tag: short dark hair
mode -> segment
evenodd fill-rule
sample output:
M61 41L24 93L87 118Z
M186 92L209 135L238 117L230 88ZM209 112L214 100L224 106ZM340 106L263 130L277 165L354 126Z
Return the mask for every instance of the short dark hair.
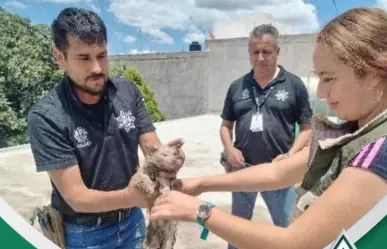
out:
M66 50L68 47L68 35L73 35L77 38L89 44L102 44L107 41L107 32L106 27L104 23L100 17L95 13L89 10L84 9L80 8L75 8L66 8L61 11L57 17L53 22L51 27L52 31L53 40L56 48L66 54Z
M262 36L267 34L272 36L274 40L276 45L278 45L278 41L279 33L278 29L274 26L270 24L263 24L254 28L250 33L250 39L253 38L261 38Z

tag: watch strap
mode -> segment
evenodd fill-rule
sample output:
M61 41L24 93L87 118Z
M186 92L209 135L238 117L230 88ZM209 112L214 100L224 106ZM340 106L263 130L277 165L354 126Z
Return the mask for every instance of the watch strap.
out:
M202 230L200 238L203 240L207 240L209 234L209 230L205 225L205 224L204 220L200 217L198 215L197 219L197 223L203 227L203 230ZM210 202L207 202L204 204L211 208L213 208L215 205Z

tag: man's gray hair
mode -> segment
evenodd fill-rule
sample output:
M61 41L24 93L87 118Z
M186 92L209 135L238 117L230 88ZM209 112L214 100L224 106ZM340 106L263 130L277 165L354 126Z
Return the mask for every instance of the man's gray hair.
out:
M255 38L260 38L264 35L271 35L273 38L276 45L278 45L278 41L279 33L278 29L270 24L261 24L263 25L256 26L250 33L250 39Z

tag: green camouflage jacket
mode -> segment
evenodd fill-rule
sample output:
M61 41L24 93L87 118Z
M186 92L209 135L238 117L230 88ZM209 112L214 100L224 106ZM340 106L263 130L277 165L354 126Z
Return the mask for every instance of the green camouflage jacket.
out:
M302 182L297 189L298 196L294 213L293 220L297 219L302 213L314 203L323 192L329 188L332 183L340 174L344 168L348 167L354 158L366 145L374 142L382 137L387 136L387 110L359 129L355 122L346 122L342 124L337 124L333 123L326 118L316 116L314 120L308 163L308 170Z

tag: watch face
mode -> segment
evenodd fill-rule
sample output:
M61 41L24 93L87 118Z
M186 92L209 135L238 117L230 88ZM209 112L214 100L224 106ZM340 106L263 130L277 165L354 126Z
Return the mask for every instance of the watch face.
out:
M208 217L209 213L210 215L211 208L209 206L205 205L201 205L199 208L199 215L201 218L205 218Z

